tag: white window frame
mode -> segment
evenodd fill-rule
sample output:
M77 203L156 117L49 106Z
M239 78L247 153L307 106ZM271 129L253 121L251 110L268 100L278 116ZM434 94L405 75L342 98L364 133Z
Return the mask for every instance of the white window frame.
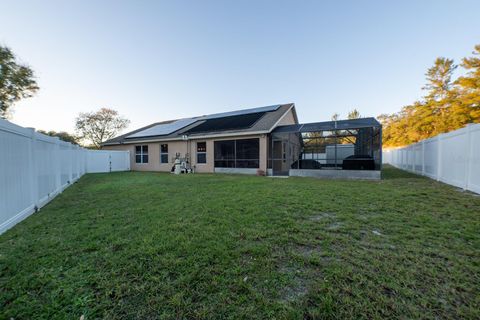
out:
M200 141L196 142L196 163L199 164L206 164L207 162L207 145L206 141ZM198 144L200 143L205 143L205 151L199 152L198 149ZM200 154L204 154L205 156L205 162L198 162L198 155Z
M138 164L148 164L149 159L148 150L148 145L135 145L135 163ZM145 154L147 157L147 161L145 162L143 161ZM140 162L137 162L137 156L140 156ZM147 147L147 151L145 153L144 151L144 147ZM137 147L140 147L140 152L137 151Z

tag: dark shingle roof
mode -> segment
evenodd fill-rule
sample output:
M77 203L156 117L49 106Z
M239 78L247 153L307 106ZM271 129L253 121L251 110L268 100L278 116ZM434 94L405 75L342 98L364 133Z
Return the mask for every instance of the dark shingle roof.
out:
M294 107L293 103L288 104L277 105L222 113L190 118L160 122L149 125L104 142L103 145L130 143L145 140L172 140L181 138L184 134L192 138L201 136L255 132L270 132L273 127L290 108Z

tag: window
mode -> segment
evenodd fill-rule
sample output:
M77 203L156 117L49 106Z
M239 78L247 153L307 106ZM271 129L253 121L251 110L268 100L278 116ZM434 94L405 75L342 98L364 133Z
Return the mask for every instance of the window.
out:
M135 157L136 163L148 163L148 145L144 145L140 146L135 146Z
M166 164L167 162L168 164L168 144L161 144L160 147L160 163Z
M259 168L259 139L243 139L240 140L215 141L214 147L215 167L240 168Z
M206 163L206 142L197 142L197 163Z

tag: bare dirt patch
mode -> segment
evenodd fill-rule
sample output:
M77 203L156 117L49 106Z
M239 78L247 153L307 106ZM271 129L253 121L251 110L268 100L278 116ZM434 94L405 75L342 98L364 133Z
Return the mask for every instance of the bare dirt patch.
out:
M331 212L320 212L316 214L309 217L308 220L313 221L319 221L328 219L332 219L336 218L336 214Z
M322 253L321 247L319 246L299 245L294 248L295 252L296 252L300 255L304 256L305 257L309 257L315 254L321 255Z
M281 301L286 302L292 302L300 299L308 293L309 280L304 271L301 270L301 269L290 266L279 266L279 272L288 276L289 278L287 285L280 289L279 296Z
M327 230L333 230L331 231L338 230L343 226L343 223L339 222L335 222L331 223L331 224L327 226Z

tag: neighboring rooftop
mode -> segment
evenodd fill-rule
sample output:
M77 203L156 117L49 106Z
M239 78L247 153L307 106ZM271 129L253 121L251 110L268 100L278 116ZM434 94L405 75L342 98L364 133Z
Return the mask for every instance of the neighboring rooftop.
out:
M103 145L131 143L138 141L155 139L162 140L167 140L180 139L185 135L192 137L210 135L215 135L241 133L266 133L272 131L274 127L281 119L286 112L294 107L293 103L246 109L188 118L158 122L141 128L104 142ZM295 118L297 114L293 110Z

